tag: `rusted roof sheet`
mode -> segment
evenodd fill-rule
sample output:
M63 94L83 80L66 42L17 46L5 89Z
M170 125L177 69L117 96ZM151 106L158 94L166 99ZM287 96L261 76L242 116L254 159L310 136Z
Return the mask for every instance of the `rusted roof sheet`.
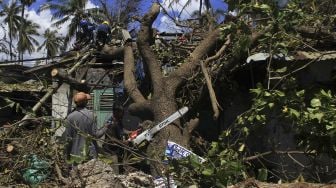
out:
M320 61L331 60L336 59L336 51L332 51L316 52L311 52L299 51L294 57L295 60L312 60L317 59L315 60Z
M23 83L9 84L1 82L0 83L0 91L1 93L14 92L45 92L46 90L44 86L40 83L39 82L29 83Z
M289 61L300 60L312 60L321 61L332 60L336 60L336 51L330 51L312 52L302 51L298 51L296 54L288 56L284 56L283 54L279 54L273 55L273 59ZM249 63L252 61L256 62L259 61L264 61L268 59L269 57L269 53L258 53L252 55L247 58L246 62Z

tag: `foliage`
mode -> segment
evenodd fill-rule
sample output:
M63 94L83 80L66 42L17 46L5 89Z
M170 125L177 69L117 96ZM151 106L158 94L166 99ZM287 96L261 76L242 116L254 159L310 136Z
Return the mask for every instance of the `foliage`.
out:
M39 36L39 33L36 31L39 29L39 25L28 20L23 20L22 25L22 31L20 34L19 40L18 43L18 51L22 53L28 51L29 53L30 54L35 51L35 45L37 45L39 44L37 40L33 37Z
M334 115L335 114L336 96L330 91L326 91L322 89L317 91L298 90L295 81L292 77L282 89L270 90L265 89L259 84L256 89L251 89L251 93L253 94L253 102L250 110L237 118L236 125L242 126L246 129L253 129L258 126L267 126L276 117L279 121L283 121L293 125L289 130L295 133L297 137L298 146L310 153L320 154L321 153L326 153L332 157L336 157L335 137L336 135L336 119Z
M183 181L182 186L195 184L207 187L213 186L222 187L232 184L248 177L247 170L250 166L245 159L245 155L249 155L249 143L248 139L250 135L256 135L262 137L264 143L275 144L272 149L276 150L277 146L277 142L273 142L273 138L267 137L260 131L267 129L275 120L279 126L285 126L283 130L294 133L298 148L312 155L326 154L333 158L336 157L335 137L336 135L336 120L335 115L336 95L330 91L326 91L322 89L310 89L304 90L299 88L294 78L289 78L283 83L279 89L267 90L261 84L257 84L257 88L250 90L252 100L251 107L245 112L237 117L233 125L221 133L220 137L218 142L213 142L207 150L205 158L206 162L201 164L193 157L177 161L171 161L171 171L177 180ZM268 170L265 168L258 169L257 177L259 180L266 181L268 177Z
M8 27L9 43L9 51L11 59L15 55L12 53L13 47L12 48L13 43L13 38L15 38L19 29L22 19L19 15L18 15L20 11L20 7L15 0L9 4L7 4L4 2L1 3L2 10L0 12L0 16L4 16L4 23L6 23Z
M171 161L170 169L175 179L180 183L182 187L195 184L199 185L202 187L225 187L229 185L233 184L245 178L246 176L245 171L245 167L242 161L238 152L232 148L228 148L226 144L223 144L222 139L218 142L213 142L210 147L208 153L206 157L206 162L201 163L196 156L191 155L185 159L177 161L175 160Z
M44 32L43 36L45 39L43 43L39 46L37 50L39 51L43 49L44 47L47 52L47 57L54 57L59 51L59 50L63 43L63 38L58 36L57 35L57 31L51 31L48 29Z
M54 166L56 164L65 164L63 153L63 145L57 144L52 138L57 130L50 127L51 123L50 119L46 117L42 117L44 118L36 119L35 123L29 127L20 127L15 124L3 130L0 135L0 141L2 145L7 147L12 145L13 150L9 152L4 149L0 151L0 154L2 158L0 170L1 175L0 180L0 185L11 185L19 183L23 183L23 176L22 172L31 165L28 163L27 156L35 155L49 163L50 166ZM47 178L46 182L55 182L57 177L52 176ZM51 174L54 174L53 170Z
M247 57L243 54L265 52L272 54L283 54L285 55L294 53L298 50L316 50L318 42L300 32L300 28L305 27L317 31L320 29L324 29L328 30L332 29L335 22L334 5L330 7L325 12L325 7L315 1L289 1L285 4L280 5L280 1L269 0L265 1L248 1L242 0L238 1L232 0L227 1L230 10L238 12L238 15L232 21L229 20L222 28L223 37L231 33L238 33L235 35L231 35L233 47L231 52L226 55L228 58L233 57ZM253 32L265 32L258 40L258 45L254 46L251 46L250 39L246 38ZM332 1L325 1L324 5L328 4L331 6Z

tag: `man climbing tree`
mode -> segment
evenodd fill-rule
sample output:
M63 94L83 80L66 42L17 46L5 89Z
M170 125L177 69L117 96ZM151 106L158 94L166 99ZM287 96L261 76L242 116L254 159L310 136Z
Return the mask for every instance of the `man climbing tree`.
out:
M103 21L103 23L99 25L98 25L97 29L96 33L97 31L96 40L96 45L97 47L101 47L110 42L111 38L111 29L109 25L109 22L107 21Z

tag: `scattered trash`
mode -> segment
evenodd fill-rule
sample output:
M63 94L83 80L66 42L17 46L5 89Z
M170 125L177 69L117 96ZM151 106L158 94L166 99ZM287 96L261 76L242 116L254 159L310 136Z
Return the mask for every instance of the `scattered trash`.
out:
M27 169L23 170L23 177L24 181L30 184L34 185L40 183L46 179L49 176L50 172L50 165L47 161L40 159L35 155L30 155L28 158L29 167Z
M162 177L158 177L160 178L156 178L154 181L155 188L177 188L177 184L176 186L174 179L173 178L169 178L169 185L167 179L168 178Z
M197 155L191 151L176 143L168 140L167 146L166 149L165 154L168 158L175 159L180 159L186 157L190 155L192 155L196 156L201 163L205 162L205 159Z
M190 155L192 155L196 156L200 163L206 162L205 161L205 159L197 155L191 151L176 143L168 140L167 146L165 151L165 155L167 158L174 159L181 159L186 157ZM170 177L168 181L166 177L159 177L154 180L155 188L175 188L177 187L176 183L172 177Z

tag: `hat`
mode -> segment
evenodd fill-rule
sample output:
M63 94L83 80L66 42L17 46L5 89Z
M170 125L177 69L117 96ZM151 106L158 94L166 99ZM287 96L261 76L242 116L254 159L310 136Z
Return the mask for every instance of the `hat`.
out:
M74 102L77 103L85 102L90 99L91 99L91 96L90 95L83 92L79 92L75 94L74 98Z
M101 24L104 24L109 25L109 22L107 21L105 21Z

